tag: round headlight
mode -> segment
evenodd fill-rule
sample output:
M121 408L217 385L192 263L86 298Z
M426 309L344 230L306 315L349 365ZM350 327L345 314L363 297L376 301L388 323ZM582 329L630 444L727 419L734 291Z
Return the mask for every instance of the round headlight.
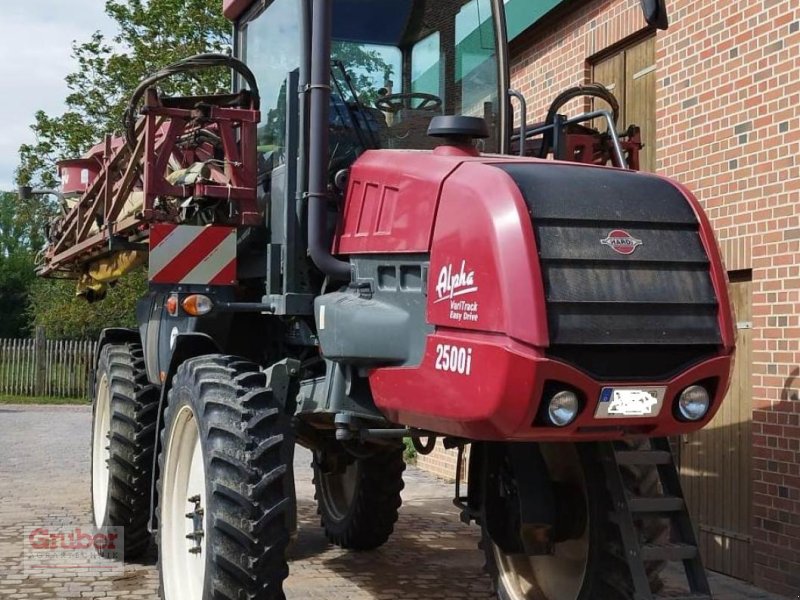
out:
M692 385L687 388L680 394L677 405L680 416L686 420L691 421L696 421L701 419L707 414L710 404L710 399L708 391L704 387L697 385Z
M563 427L572 423L577 416L579 411L579 400L577 396L574 392L565 390L557 393L550 399L548 406L548 418L552 424L559 427Z

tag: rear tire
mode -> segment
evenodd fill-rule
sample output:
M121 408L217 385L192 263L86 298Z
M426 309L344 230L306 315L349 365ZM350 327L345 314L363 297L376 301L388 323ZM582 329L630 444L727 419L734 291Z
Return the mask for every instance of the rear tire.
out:
M379 450L369 457L354 459L340 471L325 472L316 459L312 464L314 471L315 496L318 506L318 513L327 538L333 544L343 548L357 550L371 550L383 545L391 535L398 517L398 510L402 503L401 492L404 487L402 475L405 469L402 445Z
M591 447L565 443L541 444L542 454L548 467L550 477L555 481L578 487L583 490L586 510L586 526L581 537L556 544L555 555L549 556L506 555L493 542L487 530L483 528L481 545L486 557L486 567L499 600L634 600L634 591L628 565L623 552L618 527L610 520L611 500L606 488L601 464L592 458L596 454ZM653 490L647 490L653 481L643 475L638 479L632 471L626 478L627 487L635 495L653 495ZM651 527L640 529L643 543L654 542L663 537L665 530L650 523ZM651 586L654 592L661 588L660 567L652 567L647 570L651 577Z
M234 357L211 355L188 360L178 368L170 391L159 459L159 566L161 599L168 600L229 600L244 598L263 600L284 600L283 583L288 574L285 552L289 539L286 517L295 505L290 482L293 446L293 437L289 418L266 385L266 376L256 365Z
M93 408L91 484L94 524L96 528L124 527L124 551L122 555L125 560L138 558L147 551L152 540L147 527L150 513L151 490L156 421L159 399L159 389L147 380L142 349L138 343L105 345L101 351L96 369Z

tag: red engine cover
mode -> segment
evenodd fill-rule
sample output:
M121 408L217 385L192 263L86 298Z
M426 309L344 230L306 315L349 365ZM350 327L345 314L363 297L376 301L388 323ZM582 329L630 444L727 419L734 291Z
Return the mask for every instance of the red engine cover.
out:
M368 151L356 162L349 174L347 200L342 221L342 227L334 248L335 252L345 254L407 252L425 253L429 251L433 226L442 187L450 174L459 166L460 161L429 153ZM402 162L402 169L388 168L387 161L391 157Z
M342 226L333 249L339 254L430 253L430 272L427 285L427 320L436 330L428 336L424 358L419 366L374 369L369 376L375 403L392 422L472 439L562 440L615 438L635 433L662 436L697 430L712 418L727 390L733 353L734 337L724 269L708 222L694 197L676 183L699 219L701 241L711 264L711 279L719 304L719 324L723 343L717 355L665 381L596 381L577 368L545 356L549 340L543 280L531 218L519 188L507 174L491 164L538 160L491 156L476 157L460 156L441 148L433 152L371 151L360 158L352 168ZM603 387L632 385L666 387L664 407L656 417L596 419L595 412ZM581 392L587 403L574 423L562 429L534 424L546 381L567 382ZM674 418L670 405L684 387L705 379L719 380L711 411L701 422L687 423ZM575 169L605 168L574 164Z
M228 19L233 21L240 17L243 12L251 5L253 4L254 0L223 0L223 15Z

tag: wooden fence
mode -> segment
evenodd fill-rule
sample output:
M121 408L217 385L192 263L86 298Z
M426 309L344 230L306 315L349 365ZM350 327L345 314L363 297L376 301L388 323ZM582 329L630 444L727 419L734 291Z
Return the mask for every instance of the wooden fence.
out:
M41 332L34 339L0 339L0 396L24 396L86 398L89 394L89 379L96 341L61 341L47 340Z

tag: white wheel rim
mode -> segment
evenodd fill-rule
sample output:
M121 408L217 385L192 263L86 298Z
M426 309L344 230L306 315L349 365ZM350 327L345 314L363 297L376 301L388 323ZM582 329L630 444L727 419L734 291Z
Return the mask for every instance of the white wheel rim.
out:
M202 600L206 561L206 534L198 542L187 537L195 533L195 520L187 516L199 507L206 511L206 477L197 422L192 409L184 405L177 414L167 442L164 466L160 521L161 543L160 551L164 592L166 600ZM207 516L205 512L198 520L204 535L207 531ZM196 498L200 501L190 502L190 498Z
M110 480L110 472L109 468L110 452L109 448L111 423L110 388L107 375L103 374L97 388L95 403L94 426L92 444L92 500L95 526L99 528L106 525L104 521L107 509Z
M589 544L589 520L581 537L556 544L555 553L549 556L506 555L494 544L493 553L498 569L498 574L502 585L512 600L577 600L585 579L588 564ZM565 444L541 444L542 453L551 476L556 481L580 486L586 499L586 484L577 451L572 447L567 449Z
M346 517L355 498L359 473L359 469L357 463L353 462L345 468L343 472L331 474L321 474L323 481L322 492L325 497L325 501L329 511L336 520L342 520Z

